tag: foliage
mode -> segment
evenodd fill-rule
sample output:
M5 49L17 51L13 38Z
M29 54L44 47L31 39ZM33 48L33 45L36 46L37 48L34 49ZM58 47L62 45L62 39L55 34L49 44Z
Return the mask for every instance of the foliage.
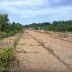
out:
M11 23L10 23L8 18L8 14L0 14L0 39L13 35L20 31L23 27L24 26L18 23L13 22Z
M18 32L22 32L23 30L23 25L19 24L21 23L16 23L14 22L10 23L8 18L8 14L0 14L0 39L10 36L11 36L17 33ZM7 66L8 67L13 61L12 60L13 50L12 49L14 48L2 48L0 51L0 72L3 72ZM17 42L13 43L16 44L16 43Z
M55 21L51 23L49 22L39 23L35 23L28 25L24 26L27 28L29 28L38 29L36 30L40 29L52 31L63 32L68 32L66 31L71 32L72 30L72 20L68 20L70 21Z
M12 48L4 48L0 50L0 72L4 71L7 66L12 63L12 59L11 59L13 51Z
M8 14L0 14L0 30L3 31L1 32L6 31L9 19L8 18Z

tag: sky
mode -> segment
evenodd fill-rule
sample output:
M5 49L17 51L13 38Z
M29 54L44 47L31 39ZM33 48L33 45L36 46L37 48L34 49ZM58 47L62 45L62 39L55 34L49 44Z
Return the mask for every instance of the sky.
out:
M49 22L55 21L56 19L56 21L63 20L72 20L72 0L0 0L0 13L8 14L8 15L10 22L14 22L12 21L18 22L24 25L34 23Z

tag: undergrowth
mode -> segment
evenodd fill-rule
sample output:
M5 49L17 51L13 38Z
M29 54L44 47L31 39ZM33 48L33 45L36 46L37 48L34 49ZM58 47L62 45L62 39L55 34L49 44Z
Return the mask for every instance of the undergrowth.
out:
M7 47L9 48L4 48L0 50L0 72L3 72L6 68L8 66L13 62L12 60L12 56L13 52L12 48Z

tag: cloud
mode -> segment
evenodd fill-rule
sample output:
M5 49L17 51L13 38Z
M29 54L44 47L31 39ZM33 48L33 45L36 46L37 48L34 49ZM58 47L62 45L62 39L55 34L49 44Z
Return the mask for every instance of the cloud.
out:
M50 4L59 3L61 3L62 0L47 0Z
M44 6L42 5L46 2L43 0L19 0L15 1L0 1L0 9L6 10L11 12L12 10L12 12L17 11L23 10L22 11L29 9L36 9L41 6Z
M22 19L25 18L33 18L38 16L42 16L43 15L44 16L45 15L53 17L52 19L55 18L53 19L57 18L61 18L62 16L66 17L67 15L69 18L71 13L72 15L72 5L65 4L67 3L67 0L10 0L12 1L8 0L3 1L5 0L1 0L0 3L0 10L3 10L5 12L3 13L8 12L8 14L13 16L13 15L17 16L17 17Z

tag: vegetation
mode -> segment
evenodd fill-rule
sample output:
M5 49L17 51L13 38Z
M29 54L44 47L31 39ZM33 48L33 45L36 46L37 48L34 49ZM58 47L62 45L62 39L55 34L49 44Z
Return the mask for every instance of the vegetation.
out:
M10 36L11 36L17 33L17 32L21 32L24 27L27 28L32 28L38 30L42 30L40 29L52 31L63 32L72 32L72 20L66 21L55 21L51 23L50 22L38 23L32 23L34 24L26 25L24 26L19 23L15 23L15 22L10 23L8 18L8 14L0 14L0 39ZM3 72L7 66L8 66L14 61L12 60L13 50L12 49L14 48L8 48L10 47L6 48L0 49L0 72ZM17 41L20 39L16 39L14 43L14 47L16 47L17 43Z
M39 23L35 23L28 25L24 26L27 28L29 28L38 29L36 30L40 29L52 31L63 32L71 32L72 30L72 20L68 20L70 21L55 21L51 23L49 22Z
M23 29L23 25L19 24L20 23L16 23L14 22L10 23L8 18L8 14L0 14L0 39L10 36L14 35L15 34L18 32L22 32ZM5 69L12 63L13 63L12 57L13 53L13 48L12 48L6 47L8 48L0 48L0 72L5 72L6 70ZM14 44L16 43L15 41Z
M14 23L10 23L8 18L8 14L0 14L0 39L13 35L20 31L23 27L24 26L18 23L12 22Z
M12 63L13 61L12 60L12 56L13 52L12 48L4 48L0 50L0 72L4 71L6 67Z

